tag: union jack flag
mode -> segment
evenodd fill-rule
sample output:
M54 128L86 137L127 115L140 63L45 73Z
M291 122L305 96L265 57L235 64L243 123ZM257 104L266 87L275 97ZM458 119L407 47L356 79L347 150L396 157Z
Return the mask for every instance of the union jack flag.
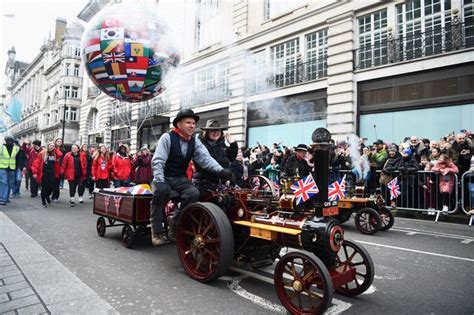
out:
M396 176L394 179L389 182L388 182L387 186L390 192L391 201L397 198L401 193L400 188L400 186L398 182L398 178Z
M336 201L340 199L344 198L345 194L346 187L345 174L344 176L340 181L336 181L329 185L328 190L328 200L331 201Z
M273 182L274 190L274 197L280 197L280 187L279 180L275 180L277 181Z
M319 191L319 190L311 174L309 175L303 179L301 179L294 183L291 187L291 188L295 195L296 199L296 204L298 205L306 201L312 197L314 197Z
M106 63L112 62L123 63L126 61L125 58L125 53L123 52L113 52L109 53L103 53L103 62Z

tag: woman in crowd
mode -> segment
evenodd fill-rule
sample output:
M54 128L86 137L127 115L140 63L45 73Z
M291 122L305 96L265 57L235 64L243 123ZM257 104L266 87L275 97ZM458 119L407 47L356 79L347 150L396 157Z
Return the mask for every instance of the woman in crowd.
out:
M54 202L58 202L59 197L60 195L60 191L63 187L64 182L64 178L62 176L58 181L54 183L52 198L53 203ZM62 165L62 161L65 154L65 149L63 145L63 139L61 138L57 138L54 143L55 147L55 151L58 156L59 154L59 161Z
M126 145L120 144L118 151L114 155L112 159L112 176L114 183L114 187L118 188L119 187L127 187L130 185L130 181L132 170L132 162L128 154L128 149Z
M136 167L135 172L135 177L134 182L137 184L150 184L153 178L151 164L151 159L152 157L149 150L145 147L138 151L133 160L133 165Z
M108 188L109 186L110 175L110 171L112 167L111 161L107 147L104 145L100 145L98 149L94 154L92 161L92 169L91 171L92 175L92 179L95 183L96 188Z
M41 195L42 203L43 207L47 207L47 204L51 203L50 196L55 186L59 181L60 173L60 165L59 160L62 155L59 155L60 151L55 149L55 144L52 142L48 144L47 148L40 151L32 165L32 171L33 177L37 183L41 185Z
M439 188L442 195L442 201L443 205L442 212L449 212L450 197L453 192L455 183L455 178L454 174L457 174L459 171L456 165L452 161L450 157L446 154L441 154L441 155L437 163L432 167L432 171L438 174L439 180Z
M70 206L74 208L75 202L76 188L79 196L79 203L83 203L83 196L85 189L86 170L87 164L87 159L86 155L81 152L78 145L74 144L71 148L71 152L68 152L65 156L61 165L61 173L64 177L64 179L68 180L69 185L70 201Z
M83 144L82 146L81 144L80 154L84 156L85 156L86 162L86 176L84 182L85 189L88 189L89 195L89 199L92 199L92 195L94 188L94 182L91 177L92 177L91 169L92 167L92 153L90 152L87 144Z

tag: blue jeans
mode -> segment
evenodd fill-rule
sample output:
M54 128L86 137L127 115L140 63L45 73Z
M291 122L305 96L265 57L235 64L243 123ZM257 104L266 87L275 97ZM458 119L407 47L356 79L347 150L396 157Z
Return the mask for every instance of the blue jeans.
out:
M130 185L130 184L129 180L114 180L116 179L113 180L114 186L115 188L122 187L129 187Z
M471 204L469 204L472 210L473 208L474 210L474 182L469 182L468 185L468 190L470 194L470 199L469 197L470 203Z
M20 196L20 191L22 179L22 171L19 169L17 169L15 173L15 178L14 183L12 187L12 195L15 196Z
M5 203L9 202L9 197L11 188L15 180L15 170L4 169L0 169L0 203L6 204Z

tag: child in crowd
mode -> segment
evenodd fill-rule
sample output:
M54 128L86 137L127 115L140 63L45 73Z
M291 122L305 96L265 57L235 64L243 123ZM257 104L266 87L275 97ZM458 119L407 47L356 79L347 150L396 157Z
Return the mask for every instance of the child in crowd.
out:
M446 154L441 154L441 155L437 163L433 166L432 171L438 174L439 178L439 188L442 195L442 199L443 205L442 211L446 214L449 210L450 198L453 192L455 183L455 176L452 174L457 174L459 171L456 165L452 161L450 157Z

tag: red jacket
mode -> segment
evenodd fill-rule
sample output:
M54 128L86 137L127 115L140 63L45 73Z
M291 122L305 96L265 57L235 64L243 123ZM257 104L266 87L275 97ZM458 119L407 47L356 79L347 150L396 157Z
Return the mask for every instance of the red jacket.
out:
M117 153L113 156L112 163L112 175L113 179L118 180L127 180L130 178L132 169L132 164L128 155L124 157Z
M41 147L39 151L36 151L33 146L28 147L27 148L26 143L23 143L22 147L25 152L27 155L27 163L26 165L27 169L31 171L32 167L32 166L38 155L41 151L42 150Z
M33 163L31 169L33 175L36 175L36 182L41 183L43 176L44 159L44 155L47 154L46 150L44 149L38 153L36 158ZM59 156L57 151L60 151L55 149L54 150L56 154L56 160L54 166L54 170L55 176L58 180L60 176L60 166L59 162L60 156Z
M105 160L104 157L100 156L98 158L93 160L92 165L92 177L94 177L95 181L99 180L100 179L104 179L109 180L109 176L112 165L111 164L111 160ZM105 163L104 168L102 165L103 161Z
M61 175L64 175L64 179L67 180L74 180L75 178L74 158L71 152L68 152L65 156L62 162L61 167ZM85 153L79 153L79 155L81 166L81 175L80 179L85 179L87 174L86 172L87 170L86 165L87 167L87 157Z

